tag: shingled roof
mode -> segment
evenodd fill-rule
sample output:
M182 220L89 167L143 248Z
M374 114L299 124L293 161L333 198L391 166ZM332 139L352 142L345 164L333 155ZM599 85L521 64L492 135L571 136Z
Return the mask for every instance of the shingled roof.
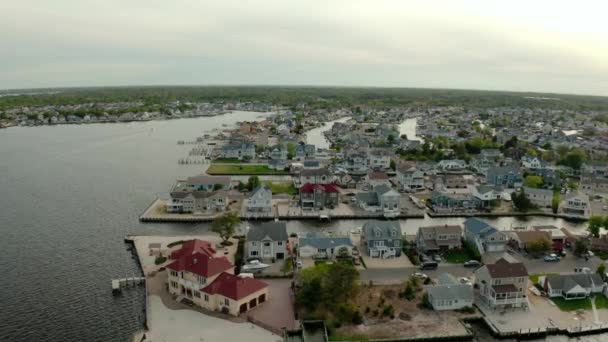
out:
M224 272L223 271L211 284L200 290L203 292L209 294L219 294L225 297L238 301L246 297L267 287L267 284L254 278L242 278L238 276Z
M511 263L504 258L500 258L493 264L486 264L489 273L492 278L500 278L523 277L527 277L528 273L526 268L523 263L519 262L515 263Z
M247 234L247 241L260 241L266 237L268 237L274 241L284 241L288 240L288 236L285 222L266 222L261 224L250 229Z

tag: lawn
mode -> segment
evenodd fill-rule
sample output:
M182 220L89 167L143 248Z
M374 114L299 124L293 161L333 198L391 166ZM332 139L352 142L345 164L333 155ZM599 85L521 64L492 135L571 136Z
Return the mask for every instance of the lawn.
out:
M244 162L236 158L218 158L214 160L214 163L221 163L238 164L242 163Z
M294 195L298 193L298 190L297 190L292 182L274 182L266 181L265 184L267 186L271 189L273 195L274 194L279 194L283 193L287 194Z
M280 175L289 174L288 171L277 170L273 170L269 169L267 165L250 165L246 164L230 165L225 165L211 164L207 170L207 174L212 175Z
M466 262L467 261L474 259L465 249L461 249L463 250L453 250L445 253L444 256L447 262L452 263L458 264L462 264Z
M608 298L602 294L599 294L595 296L595 304L598 310L599 309L608 309Z
M538 274L533 274L529 275L529 278L533 285L538 283L539 278L540 276L555 275L559 273L540 273Z
M560 297L551 298L551 300L557 305L560 310L565 311L573 311L581 309L584 310L591 310L592 306L591 307L591 302L589 298L567 300Z

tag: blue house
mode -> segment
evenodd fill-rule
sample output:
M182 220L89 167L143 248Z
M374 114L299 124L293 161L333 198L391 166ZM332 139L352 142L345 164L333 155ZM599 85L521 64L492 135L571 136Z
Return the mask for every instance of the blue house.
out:
M487 172L486 183L490 185L496 186L500 186L506 188L513 188L522 186L523 181L521 172L518 166L514 165L508 165L506 166L490 167Z
M481 255L487 252L501 252L505 251L505 246L507 242L507 236L494 227L485 222L478 219L479 218L472 217L464 221L464 234L465 240L475 247Z

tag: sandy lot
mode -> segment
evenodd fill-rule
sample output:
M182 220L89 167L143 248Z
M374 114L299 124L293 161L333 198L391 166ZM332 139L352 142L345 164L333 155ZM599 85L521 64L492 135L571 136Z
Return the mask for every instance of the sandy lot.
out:
M417 292L416 299L410 301L398 297L398 293L404 287L400 285L387 285L385 286L366 286L361 288L356 300L364 317L364 323L357 326L344 326L336 330L337 334L344 336L355 336L381 338L408 337L413 336L422 337L454 335L463 335L467 333L466 328L457 320L468 315L455 312L436 312L432 310L420 309L417 306L423 293L422 288ZM383 308L388 305L392 305L394 309L394 318L382 315ZM379 313L377 315L373 314L376 309ZM384 303L380 305L381 301L384 297ZM365 312L369 306L369 312Z

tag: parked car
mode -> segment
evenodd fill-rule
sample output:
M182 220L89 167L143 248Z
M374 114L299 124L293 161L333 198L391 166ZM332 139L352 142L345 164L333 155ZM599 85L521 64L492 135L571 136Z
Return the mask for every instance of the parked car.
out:
M433 256L433 260L437 262L441 262L442 261L441 256L436 254L436 255Z
M413 276L421 279L425 279L429 277L426 274L418 272L416 272L411 275Z
M471 283L471 282L470 278L466 277L463 277L459 278L460 283L462 284L466 284L470 285Z
M544 260L546 262L555 262L560 260L560 257L555 254L545 255Z
M477 267L481 266L481 263L479 261L475 260L469 260L463 264L465 268L466 267Z
M427 262L423 262L419 267L421 269L435 269L438 267L438 263L434 261L425 261Z

